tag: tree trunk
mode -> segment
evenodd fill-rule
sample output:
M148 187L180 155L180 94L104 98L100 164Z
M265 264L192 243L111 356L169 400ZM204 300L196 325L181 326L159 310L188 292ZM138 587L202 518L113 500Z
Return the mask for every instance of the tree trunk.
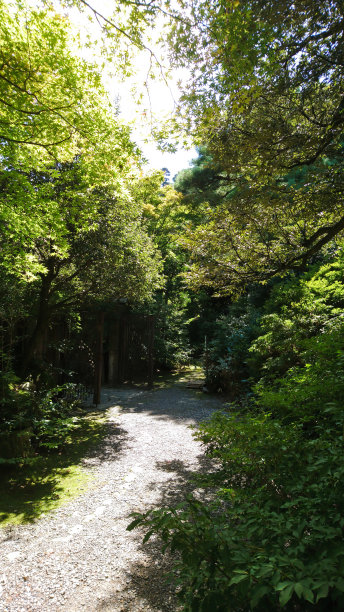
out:
M52 282L55 276L53 268L44 276L42 276L42 282L39 296L38 313L35 327L31 337L28 341L23 366L23 373L27 374L32 368L35 369L43 363L47 351L48 343L48 337L50 317L51 311L49 301L51 293L51 288Z
M96 330L97 336L96 340L95 363L95 381L94 388L93 403L97 405L101 402L101 386L102 380L103 358L103 343L104 321L104 312L99 312L97 318Z
M154 380L154 325L155 321L153 315L149 315L148 318L148 360L147 358L148 364L148 388L151 389L153 388Z

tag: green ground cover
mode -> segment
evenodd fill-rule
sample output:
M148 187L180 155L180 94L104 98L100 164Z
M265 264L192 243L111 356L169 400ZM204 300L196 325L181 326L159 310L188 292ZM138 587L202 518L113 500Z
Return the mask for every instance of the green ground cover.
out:
M66 502L85 491L91 484L92 478L82 466L82 460L89 451L101 441L105 432L105 420L104 413L87 413L79 418L78 424L58 451L54 451L32 457L14 465L2 465L0 471L0 527L11 525L28 523Z

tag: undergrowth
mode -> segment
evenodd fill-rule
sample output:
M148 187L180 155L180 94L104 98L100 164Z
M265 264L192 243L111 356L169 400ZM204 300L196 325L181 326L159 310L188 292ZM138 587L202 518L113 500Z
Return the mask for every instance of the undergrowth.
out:
M0 467L0 527L30 522L47 512L54 509L86 490L90 483L90 477L81 465L82 460L92 447L98 444L104 435L105 431L105 418L98 413L91 413L78 416L74 427L58 449L45 449L44 454L36 454L30 457L16 460L12 465L8 461Z

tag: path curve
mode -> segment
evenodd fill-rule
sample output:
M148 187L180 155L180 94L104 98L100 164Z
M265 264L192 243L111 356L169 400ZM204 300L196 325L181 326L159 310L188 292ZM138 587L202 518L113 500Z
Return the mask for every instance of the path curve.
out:
M178 384L172 387L150 391L135 389L104 389L102 398L108 410L108 430L105 440L93 455L84 460L84 467L94 475L90 488L83 494L30 525L14 527L0 531L0 612L77 612L81 611L146 612L174 612L178 609L172 588L165 585L164 578L170 566L170 560L162 555L157 542L153 540L142 546L142 533L125 531L133 511L144 511L154 506L177 502L191 489L190 472L203 469L207 463L199 443L194 440L189 426L209 417L213 410L222 408L220 398L205 396Z

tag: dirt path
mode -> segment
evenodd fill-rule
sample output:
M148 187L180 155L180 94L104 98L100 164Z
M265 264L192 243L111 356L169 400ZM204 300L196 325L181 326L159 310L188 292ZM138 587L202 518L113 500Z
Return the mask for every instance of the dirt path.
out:
M151 541L142 546L142 533L126 531L131 512L145 510L154 506L176 502L192 489L190 471L201 470L206 463L201 447L193 438L189 426L207 418L213 410L222 407L220 399L199 394L180 383L172 387L150 391L134 389L105 389L102 398L109 409L108 434L103 444L92 457L85 459L85 468L93 472L94 478L88 491L33 524L11 528L0 532L0 612L97 611L134 612L138 611L171 612L178 610L172 589L163 582L171 561L161 555L157 542Z

